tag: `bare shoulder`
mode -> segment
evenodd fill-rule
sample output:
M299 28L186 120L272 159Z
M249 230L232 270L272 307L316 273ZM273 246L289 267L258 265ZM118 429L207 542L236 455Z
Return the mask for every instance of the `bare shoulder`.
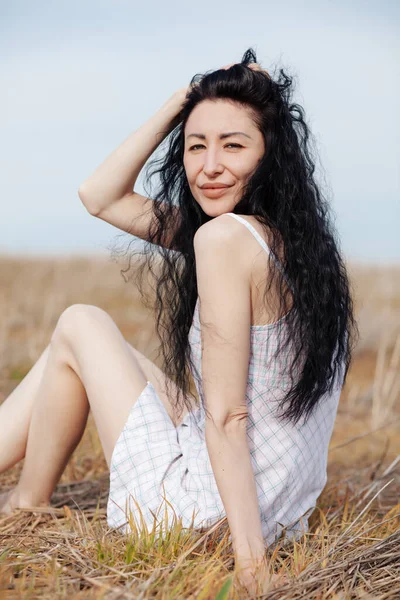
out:
M235 221L227 215L223 214L203 224L196 232L194 238L194 247L196 264L203 263L205 268L218 268L231 267L242 273L249 272L249 263L243 243L243 233L240 228L240 224Z
M196 232L194 238L194 245L196 260L202 255L205 254L216 261L220 256L224 256L234 258L236 263L249 265L246 259L246 255L250 256L246 241L246 237L243 231L244 226L224 213L203 224Z
M200 227L198 229L195 234L194 239L195 244L204 242L208 240L215 240L215 243L222 239L226 242L229 238L233 241L238 237L239 231L238 223L225 214L222 214L205 223Z
M259 242L243 223L229 215L222 214L204 224L197 230L194 241L196 261L204 251L211 259L226 250L228 258L243 266L254 281L263 280L270 267L268 254L261 246ZM249 223L257 232L269 249L272 245L273 234L272 230L261 223L253 215L237 215ZM275 252L279 262L283 264L283 244L278 234L278 248Z
M197 274L205 281L210 281L210 271L221 279L232 274L245 284L250 286L251 308L252 315L251 320L251 325L265 325L276 321L281 315L278 308L274 311L271 312L269 307L265 307L263 294L268 276L270 265L268 254L261 246L259 242L243 223L229 215L222 214L202 225L195 234L194 245ZM243 217L257 232L269 247L272 239L272 232L268 227L268 230L253 216L244 215ZM270 292L272 305L276 301L277 307L280 303L276 300L278 293L274 287Z
M197 246L199 250L203 246L211 249L210 244L216 245L217 248L219 244L224 248L228 248L230 252L234 252L237 257L240 256L243 261L245 261L249 269L253 269L256 261L261 263L265 266L267 256L261 247L259 243L243 224L239 221L226 214L222 214L202 225L197 231L194 237L195 251ZM247 215L238 215L249 223L253 227L269 247L272 240L272 233L270 229L263 226L255 217Z

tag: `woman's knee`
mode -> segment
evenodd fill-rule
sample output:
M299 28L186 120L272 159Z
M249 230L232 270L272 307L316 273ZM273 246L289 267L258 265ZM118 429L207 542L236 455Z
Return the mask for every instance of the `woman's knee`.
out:
M82 304L73 304L65 309L60 316L52 336L52 341L72 341L76 338L89 326L101 326L101 324L112 320L109 314L102 309L94 305Z
M49 346L52 350L53 356L57 356L60 361L69 365L77 374L82 380L80 357L80 352L88 343L89 345L97 343L93 336L101 330L102 334L105 327L115 325L110 315L102 309L94 305L80 304L74 304L66 308L60 316L51 338Z
M92 333L99 330L105 323L110 324L111 318L106 311L94 305L80 304L75 304L66 308L60 316L51 338L50 345L60 356L64 361L69 363L74 369L78 368L75 355L77 350L82 343L90 343Z

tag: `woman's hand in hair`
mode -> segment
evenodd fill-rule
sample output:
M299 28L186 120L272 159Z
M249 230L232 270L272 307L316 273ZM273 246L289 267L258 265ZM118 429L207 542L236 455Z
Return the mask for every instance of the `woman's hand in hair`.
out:
M174 103L176 106L176 110L177 114L171 125L173 129L180 121L179 114L186 99L187 99L188 94L200 83L195 81L190 84L177 90L169 101ZM261 71L266 74L269 79L271 77L266 70L262 69L258 63L249 63L247 66L253 70ZM242 64L240 63L231 63L219 68L226 70L230 68L236 64Z
M249 68L256 71L260 71L264 73L268 78L271 78L268 72L264 69L257 63L250 63L246 65ZM234 65L235 63L231 63L223 67L220 68L222 69L228 69ZM243 64L241 63L237 63L238 64Z
M271 78L268 72L264 69L257 63L249 63L247 66L253 70L263 72L270 80Z

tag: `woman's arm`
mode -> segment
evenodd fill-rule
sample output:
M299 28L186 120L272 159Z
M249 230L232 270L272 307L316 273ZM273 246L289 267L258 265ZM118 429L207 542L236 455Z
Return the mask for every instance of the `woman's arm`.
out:
M194 241L198 292L200 300L200 318L202 338L202 384L206 405L212 417L206 419L205 431L206 443L219 492L225 508L232 539L236 562L242 563L263 557L265 553L256 487L246 433L247 417L246 392L249 362L251 313L250 292L250 274L249 261L240 245L241 233L231 218L221 215L203 225L196 233Z
M106 209L114 203L132 193L134 184L147 160L163 140L177 124L177 119L187 88L182 88L176 92L158 109L154 115L128 137L120 146L116 148L94 172L81 185L78 190L79 196L89 212L96 214Z
M231 424L225 426L207 421L205 432L207 448L220 495L224 505L232 538L236 566L262 558L265 554L265 547L262 534L258 500L254 475L247 440L247 435L245 430L246 414L242 408L235 415L233 411L230 416Z

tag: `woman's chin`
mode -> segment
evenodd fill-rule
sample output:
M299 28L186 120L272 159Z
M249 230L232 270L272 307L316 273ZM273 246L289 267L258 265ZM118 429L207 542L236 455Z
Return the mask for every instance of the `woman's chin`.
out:
M234 204L233 206L231 201L228 203L215 200L208 202L201 202L201 206L203 210L208 216L212 217L216 217L222 214L229 212L233 212L234 208Z

